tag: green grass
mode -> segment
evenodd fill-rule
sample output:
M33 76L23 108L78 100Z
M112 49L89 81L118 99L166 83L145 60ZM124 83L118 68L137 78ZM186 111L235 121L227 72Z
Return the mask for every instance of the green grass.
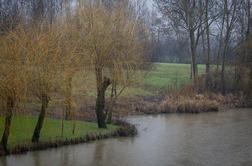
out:
M144 79L144 83L145 85L149 85L158 88L164 88L170 85L182 85L191 81L190 76L190 69L191 65L187 64L164 63L163 63L156 63L153 65L153 69ZM205 69L205 66L203 65L198 65L199 74L203 73Z
M122 95L122 96L126 97L143 96L152 96L157 95L161 91L165 90L171 86L176 87L181 87L181 86L191 82L190 75L191 69L190 71L191 65L189 64L165 63L154 63L152 69L148 72L139 71L136 76L135 84L131 85L131 87L126 88ZM75 95L80 95L84 93L88 96L94 97L96 96L95 89L95 77L92 73L87 75L89 76L84 79L83 74L80 73L75 76L74 81L74 87L73 91ZM205 71L205 65L198 65L198 70L199 74L203 74ZM108 94L110 91L108 88Z
M74 136L72 133L73 121L64 121L64 134L62 138L61 135L61 120L51 119L46 118L45 121L44 125L41 132L41 141L48 141L56 139L67 139L71 138L82 137L89 133L109 133L118 129L118 126L112 125L108 125L108 129L100 129L97 127L97 123L88 122L82 121L76 121L76 130ZM10 133L9 142L8 142L11 147L20 144L30 143L35 125L37 121L37 118L33 117L15 116L13 119ZM0 134L2 135L3 131L4 121L3 117L0 117Z
M139 95L145 96L148 95L155 95L161 91L165 90L171 86L176 87L180 87L191 82L190 75L191 69L190 71L191 66L190 64L186 64L166 63L157 63L153 64L153 67L150 72L146 74L140 73L138 77L142 77L142 80L140 80L135 88L139 88L142 90L138 90L139 94L136 95ZM203 74L205 71L205 65L198 65L198 68L199 74Z

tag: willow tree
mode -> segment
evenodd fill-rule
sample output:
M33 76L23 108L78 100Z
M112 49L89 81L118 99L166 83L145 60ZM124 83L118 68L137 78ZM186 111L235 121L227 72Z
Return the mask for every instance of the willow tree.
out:
M64 92L65 98L64 102L65 108L64 119L67 120L71 120L73 117L74 112L73 111L73 102L74 104L72 92L73 87L72 82L75 75L80 69L78 66L79 61L76 62L77 58L72 57L71 59L66 60L64 64L69 66L65 66L64 71ZM72 59L73 58L75 59Z
M112 58L112 66L108 66L110 73L111 83L111 87L110 100L107 106L106 105L107 122L110 123L112 122L112 116L114 111L114 107L118 98L128 87L132 85L135 79L137 72L147 64L146 61L147 60L146 53L147 48L146 47L149 40L149 34L148 32L139 18L133 16L135 14L129 14L130 8L124 7L116 11L121 12L127 13L127 15L121 14L122 18L121 17L121 22L115 23L115 25L118 29L118 33L114 33L113 37L115 42L114 48L111 54Z
M123 6L119 6L115 9L108 9L102 5L93 3L92 5L89 4L79 8L78 12L78 16L79 20L78 23L80 28L79 35L83 44L82 46L82 50L88 57L88 59L91 65L88 67L95 73L96 81L96 107L95 107L98 125L99 128L106 128L106 116L105 95L107 88L111 85L114 80L118 80L125 79L124 73L128 70L133 69L135 65L139 62L141 51L137 49L139 45L137 35L136 36L137 28L137 24L133 21L127 17L127 13Z
M63 83L64 105L62 117L62 134L63 136L64 120L73 120L73 124L72 133L73 135L75 132L75 110L76 110L72 92L73 90L73 80L75 75L81 73L84 75L86 70L83 64L86 60L85 59L85 54L77 50L80 48L81 43L79 40L77 27L75 26L76 20L75 18L69 15L63 22L62 24L64 28L64 35L61 40L61 49L62 51L61 58L63 69L61 74L62 74Z
M56 25L44 26L41 25L31 29L28 35L29 40L33 43L27 48L27 52L29 59L30 70L29 73L29 92L41 102L41 108L38 120L35 127L32 138L32 142L38 142L40 137L40 133L43 126L44 121L47 111L50 100L53 93L57 87L58 83L60 79L60 71L62 71L61 60L61 54L62 48L61 50L60 44L62 33Z
M26 80L27 72L26 74L27 69L26 60L26 50L21 45L25 45L26 41L22 40L24 30L21 26L16 29L6 33L0 37L0 53L1 51L0 58L0 99L2 106L3 112L1 112L5 117L4 129L3 134L1 140L0 152L8 153L8 149L7 146L9 137L13 114L16 107L21 99L25 96L26 88Z
M66 20L69 22L63 22L64 30L64 36L62 36L61 43L61 49L62 51L61 58L63 69L63 73L62 71L64 82L64 88L65 104L64 102L65 107L65 111L64 118L67 120L71 120L73 116L72 107L73 103L72 94L72 82L74 77L76 73L80 71L84 71L81 65L82 65L82 58L81 60L80 55L77 50L79 42L78 43L77 32L76 27L73 26L75 20L71 19Z

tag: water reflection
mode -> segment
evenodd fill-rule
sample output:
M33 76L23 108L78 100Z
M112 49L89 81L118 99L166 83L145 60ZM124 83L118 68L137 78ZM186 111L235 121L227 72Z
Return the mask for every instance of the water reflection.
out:
M93 158L91 165L103 166L102 165L103 163L102 162L104 159L104 146L105 146L104 142L97 142L95 145L94 149ZM107 153L109 153L108 151Z
M194 115L175 115L177 114L154 116L140 116L129 118L131 122L137 125L139 132L139 136L132 138L121 138L104 140L86 144L67 146L61 148L29 153L24 155L10 156L0 158L0 166L47 166L51 165L56 166L102 166L106 165L113 166L156 166L176 165L195 166L227 166L252 165L252 110L241 110L239 111L231 111L215 113L210 113Z
M34 165L39 166L41 166L41 162L42 162L40 159L40 154L36 152L35 151L32 155L32 157L34 160Z

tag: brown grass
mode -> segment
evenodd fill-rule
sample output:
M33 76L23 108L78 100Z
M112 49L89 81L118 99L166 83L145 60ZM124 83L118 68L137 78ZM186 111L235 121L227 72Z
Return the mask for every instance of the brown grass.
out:
M131 113L136 114L142 113L147 114L170 113L192 113L211 112L215 112L225 108L236 108L247 107L251 106L252 101L248 101L248 100L245 94L241 92L237 93L231 93L224 95L220 93L211 92L205 90L203 91L198 88L196 88L191 85L186 85L179 90L175 89L170 89L166 93L167 95L163 97L160 101L150 100L152 101L144 100L138 100L135 105L136 105L136 109Z
M212 100L207 97L206 97L203 95L197 95L193 97L183 96L182 95L178 96L170 96L172 95L168 96L160 103L159 108L161 112L168 113L191 113L210 112L214 112L219 110L219 104L216 100Z

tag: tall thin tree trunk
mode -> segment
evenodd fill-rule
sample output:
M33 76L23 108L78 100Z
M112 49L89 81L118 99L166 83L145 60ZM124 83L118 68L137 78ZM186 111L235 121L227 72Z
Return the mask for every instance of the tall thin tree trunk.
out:
M34 130L34 132L32 138L32 142L34 143L39 142L39 141L41 130L43 126L44 121L46 114L49 102L49 97L45 94L43 94L42 97L42 103L41 110L36 126Z
M226 32L224 44L224 48L222 58L222 62L221 79L221 89L223 94L227 93L226 92L226 88L225 75L225 63L228 46L229 38L229 33L230 29L229 24L229 16L227 0L224 0L224 18L226 21Z
M205 13L206 25L206 29L207 45L207 53L206 68L206 88L209 89L211 80L210 79L210 55L211 51L210 38L210 32L208 20L208 12L209 2L208 0L204 0L206 1Z
M72 76L69 76L66 81L66 102L65 100L66 104L66 108L65 108L66 110L65 115L65 119L67 120L71 120L72 103Z
M196 55L195 40L194 31L192 30L190 30L190 38L191 52L192 68L192 76L194 85L196 85L197 81L197 68L196 59Z
M13 113L14 105L15 105L15 101L10 97L8 97L7 100L7 108L5 117L5 121L4 130L1 141L1 149L3 149L4 153L7 154L9 153L7 145L8 145L8 140L10 132L11 125Z
M228 31L227 33L224 45L224 50L222 58L222 63L221 78L221 85L222 93L224 94L226 93L226 89L225 74L225 63L228 49L229 35Z
M251 101L252 95L252 67L250 67L250 79L248 89L249 89L248 92L248 96L250 99ZM252 64L251 63L251 65L252 65Z
M217 66L216 73L220 72L219 71L220 57L222 53L223 43L223 35L225 20L225 15L223 15L221 27L220 35L219 44L217 56Z
M65 136L64 135L64 119L65 121L64 117L65 117L64 113L65 115L64 110L62 110L62 114L61 125L61 137Z
M251 5L250 0L247 0L247 20L248 18L247 22L248 21L247 25L246 36L246 40L249 40L251 37L251 33L250 35L251 31L250 33L251 29L251 24L252 26L251 20L252 22L251 13Z

